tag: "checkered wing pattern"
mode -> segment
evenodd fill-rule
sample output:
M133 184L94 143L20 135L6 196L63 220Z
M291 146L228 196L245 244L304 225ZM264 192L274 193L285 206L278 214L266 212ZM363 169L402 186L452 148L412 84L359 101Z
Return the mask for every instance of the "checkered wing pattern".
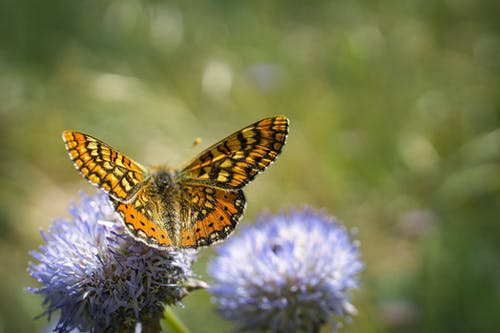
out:
M197 183L229 190L240 189L255 178L258 173L266 169L276 158L280 154L288 133L288 119L282 115L264 119L240 130L227 137L204 151L182 170L183 181L187 183Z
M76 168L89 182L104 190L113 198L119 201L126 202L131 201L140 188L142 182L146 179L147 171L143 166L115 150L108 145L93 136L75 131L64 131L62 136L71 160Z

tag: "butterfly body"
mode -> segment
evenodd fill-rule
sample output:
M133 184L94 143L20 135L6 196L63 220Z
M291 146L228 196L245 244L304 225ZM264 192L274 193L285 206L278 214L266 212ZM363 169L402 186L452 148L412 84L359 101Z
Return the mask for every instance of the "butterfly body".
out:
M81 174L94 185L107 192L114 207L130 234L138 240L155 247L164 248L176 247L193 248L210 245L227 237L234 229L242 215L246 205L246 201L242 188L269 165L278 155L285 142L288 130L288 118L281 116L264 119L236 132L207 149L186 166L180 169L175 169L164 166L146 168L112 148L103 142L89 135L74 131L64 131L63 136L70 157Z
M180 188L175 171L164 167L149 170L149 176L131 202L127 204L115 199L111 198L112 202L128 229L135 236L145 238L152 237L147 235L158 233L155 226L147 223L148 220L156 221L158 225L158 230L163 230L166 232L159 234L159 237L170 241L174 247L180 243L179 231L180 221Z

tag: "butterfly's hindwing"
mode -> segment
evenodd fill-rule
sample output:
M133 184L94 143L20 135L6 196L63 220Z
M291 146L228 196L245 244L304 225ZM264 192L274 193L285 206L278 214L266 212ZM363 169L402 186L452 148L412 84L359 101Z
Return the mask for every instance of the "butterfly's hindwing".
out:
M184 186L181 195L181 212L180 216L182 221L186 221L187 225L183 227L183 233L181 237L181 246L186 247L191 247L206 246L218 241L225 239L235 228L244 211L246 204L245 196L241 190L230 191L199 185L197 186Z
M154 206L148 205L145 197L139 193L133 202L126 204L111 198L111 199L116 211L120 216L125 226L133 237L151 246L158 247L170 247L175 245L167 230L158 224L158 212L154 211Z

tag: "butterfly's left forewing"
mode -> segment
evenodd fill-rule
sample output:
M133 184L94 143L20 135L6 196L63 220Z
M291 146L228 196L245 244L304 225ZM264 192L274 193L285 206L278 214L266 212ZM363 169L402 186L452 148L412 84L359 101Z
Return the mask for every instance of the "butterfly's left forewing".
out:
M95 137L75 131L63 131L63 139L70 157L74 165L87 180L98 187L104 190L113 198L122 202L127 202L131 201L140 188L142 182L146 179L147 171L143 166L115 150Z

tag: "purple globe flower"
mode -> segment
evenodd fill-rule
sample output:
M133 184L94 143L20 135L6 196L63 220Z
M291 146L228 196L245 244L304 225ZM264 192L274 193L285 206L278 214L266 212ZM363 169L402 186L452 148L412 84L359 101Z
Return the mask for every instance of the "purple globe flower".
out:
M237 322L239 330L283 332L317 332L322 325L329 322L336 328L342 319L348 319L355 309L351 302L350 291L358 287L359 283L357 276L363 266L361 261L358 243L351 241L348 232L331 217L308 209L301 211L294 211L273 216L262 216L255 225L241 229L238 235L227 241L217 248L219 254L210 263L208 269L215 282L210 289L213 295L213 299L222 317Z
M163 304L177 304L188 292L186 285L192 274L190 268L195 256L193 251L167 251L155 249L135 240L127 234L123 226L116 218L114 210L105 194L99 194L93 197L83 195L79 206L72 205L69 209L72 219L61 219L54 221L48 232L41 232L46 244L30 254L39 262L30 262L28 272L41 283L41 287L27 289L44 297L45 312L50 318L51 314L59 310L60 314L55 330L59 332L69 332L73 330L96 332L134 332L136 325L159 327L158 321L163 311Z

